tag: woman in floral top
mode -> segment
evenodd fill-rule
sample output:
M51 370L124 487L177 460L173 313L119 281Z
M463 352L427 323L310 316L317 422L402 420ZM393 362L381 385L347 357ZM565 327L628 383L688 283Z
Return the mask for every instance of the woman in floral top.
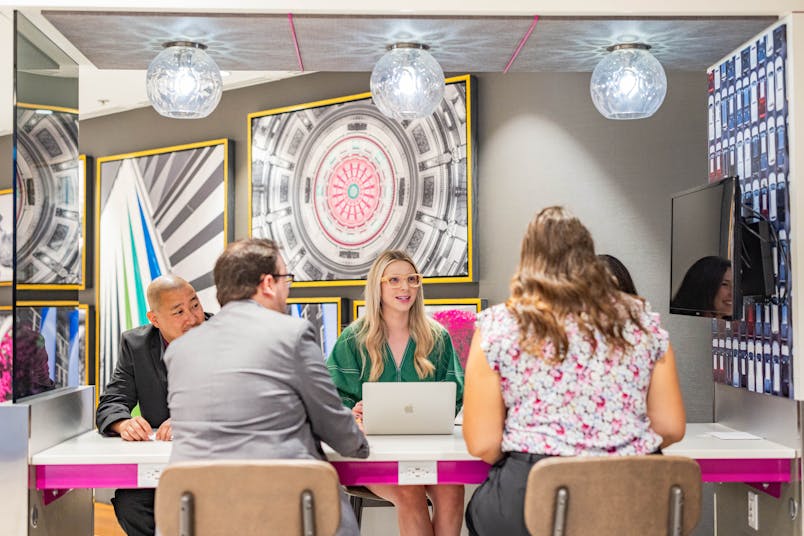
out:
M480 314L466 367L463 430L469 452L493 465L486 481L476 490L465 515L470 534L526 535L523 510L526 482L531 466L545 456L649 454L684 437L685 416L673 354L667 334L644 300L620 292L606 264L595 256L591 235L581 222L561 207L549 207L537 215L530 224L522 244L520 263L506 303L491 308Z

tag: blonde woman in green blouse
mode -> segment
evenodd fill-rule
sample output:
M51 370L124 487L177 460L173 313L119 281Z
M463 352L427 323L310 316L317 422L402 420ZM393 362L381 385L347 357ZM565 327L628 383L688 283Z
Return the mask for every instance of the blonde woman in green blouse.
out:
M358 424L362 424L362 386L363 382L436 381L451 381L456 383L456 407L461 407L463 387L463 372L447 331L425 315L421 286L422 278L409 255L401 251L386 251L373 263L368 275L365 290L366 306L364 315L344 330L328 358L327 366L344 404L352 409ZM402 536L415 535L457 536L460 532L463 517L464 489L462 485L368 485L370 491L394 504L397 509L399 531ZM427 504L427 496L433 502L433 517L431 521Z

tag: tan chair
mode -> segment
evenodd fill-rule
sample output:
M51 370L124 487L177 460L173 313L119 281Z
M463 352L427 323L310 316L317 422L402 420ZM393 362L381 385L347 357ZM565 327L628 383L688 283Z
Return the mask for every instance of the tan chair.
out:
M690 534L699 521L701 498L701 475L699 465L693 460L685 457L652 455L648 456L634 456L546 458L535 464L529 474L525 498L525 523L531 535L546 536L619 536L629 534L644 536L672 535L681 536Z
M156 491L155 516L158 533L162 536L213 536L277 534L311 536L315 535L330 536L336 534L340 521L339 477L333 467L326 462L314 460L267 460L263 461L226 461L181 463L167 467L162 474Z

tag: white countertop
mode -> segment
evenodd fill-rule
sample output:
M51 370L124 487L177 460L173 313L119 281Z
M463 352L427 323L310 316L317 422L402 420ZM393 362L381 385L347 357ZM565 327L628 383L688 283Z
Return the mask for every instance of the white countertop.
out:
M698 459L792 459L797 457L796 449L779 444L762 438L756 439L722 439L712 436L712 433L733 433L739 431L717 423L687 423L685 436L682 441L663 449L664 454L671 455L685 456Z
M95 429L79 435L33 455L30 462L31 465L95 465L118 464L167 464L172 448L172 442L158 441L134 442L124 441L118 437L103 437Z
M82 434L32 456L30 464L35 465L94 465L117 464L166 464L169 459L172 443L159 441L137 442L127 442L115 437L103 437L93 430ZM713 432L728 433L737 431L716 423L688 423L684 440L665 449L664 454L686 456L697 459L794 459L797 455L796 449L763 439L719 439L712 436ZM371 456L366 461L472 460L463 441L460 427L456 427L452 436L369 436ZM325 455L332 461L358 461L351 458L344 458L324 444Z
M122 441L119 437L104 437L93 430L74 437L50 448L33 455L31 459L31 465L92 465L115 464L167 464L173 443L161 441L133 442ZM371 457L362 461L404 461L428 459L437 460L469 460L474 459L468 452L463 440L460 427L456 427L452 435L412 436L369 436ZM327 457L332 461L357 460L339 455L327 445L323 445Z

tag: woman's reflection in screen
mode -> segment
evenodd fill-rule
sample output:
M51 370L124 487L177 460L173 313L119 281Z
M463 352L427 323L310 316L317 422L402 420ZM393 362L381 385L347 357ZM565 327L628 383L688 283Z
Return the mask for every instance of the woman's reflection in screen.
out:
M733 273L730 261L719 256L707 256L696 261L688 270L677 292L671 301L671 307L688 311L699 311L704 316L715 317L730 320L733 314Z

